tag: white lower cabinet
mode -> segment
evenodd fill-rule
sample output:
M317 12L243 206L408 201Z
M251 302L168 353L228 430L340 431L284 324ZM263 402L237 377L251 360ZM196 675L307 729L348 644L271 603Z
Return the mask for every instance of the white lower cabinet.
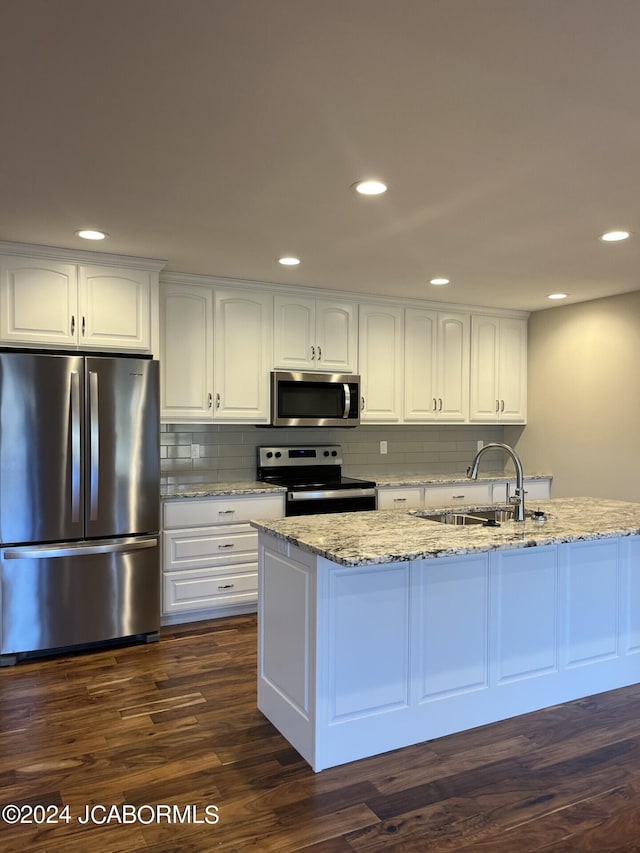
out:
M377 491L377 510L419 508L423 506L424 500L424 489L421 487L400 487L396 488L379 488Z
M163 617L167 621L202 619L234 612L228 608L254 610L257 602L257 559L258 533L249 523L250 518L276 518L284 516L284 494L268 495L234 496L165 500L163 510L163 581L162 585Z
M467 480L456 484L430 484L411 486L381 486L377 488L377 510L402 509L411 509L431 506L466 505L503 504L508 503L509 497L515 495L515 479L496 482L476 483ZM525 503L550 498L551 478L541 478L531 479L525 478Z

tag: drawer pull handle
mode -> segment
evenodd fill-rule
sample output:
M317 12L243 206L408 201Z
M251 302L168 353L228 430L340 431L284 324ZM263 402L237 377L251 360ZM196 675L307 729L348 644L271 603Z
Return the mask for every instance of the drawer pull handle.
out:
M226 543L224 544L220 544L218 545L218 549L222 549L233 548L235 543Z
M231 515L235 514L235 510L231 509L230 510L218 511L218 516L225 515Z
M451 497L455 500L464 499L465 495L463 494L459 494L461 495L454 495Z
M405 502L407 501L407 498L405 497L397 497L393 499L394 503Z
M234 584L224 584L218 586L218 589L230 589L234 587Z

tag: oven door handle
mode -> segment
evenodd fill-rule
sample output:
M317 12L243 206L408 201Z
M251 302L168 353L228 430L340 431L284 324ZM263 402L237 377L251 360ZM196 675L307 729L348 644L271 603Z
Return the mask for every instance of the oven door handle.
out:
M375 488L352 488L354 489L326 490L291 492L287 492L287 501L304 501L326 499L338 499L356 497L375 497L376 492Z
M350 387L348 383L343 383L344 397L344 404L343 419L348 419L351 406L351 394Z

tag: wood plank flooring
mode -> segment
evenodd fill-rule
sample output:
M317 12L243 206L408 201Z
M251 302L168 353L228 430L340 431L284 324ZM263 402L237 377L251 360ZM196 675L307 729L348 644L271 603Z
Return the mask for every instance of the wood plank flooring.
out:
M0 671L0 815L0 850L5 853L21 851L79 853L207 853L211 851L263 851L267 853L369 853L376 851L483 853L587 853L640 853L640 686L629 687L315 774L256 709L256 618L250 615L163 629L159 644L118 647L27 662ZM31 823L11 824L13 803ZM89 822L81 823L89 806Z

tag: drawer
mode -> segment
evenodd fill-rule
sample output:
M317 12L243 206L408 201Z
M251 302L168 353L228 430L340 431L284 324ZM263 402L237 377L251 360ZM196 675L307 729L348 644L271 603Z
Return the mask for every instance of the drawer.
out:
M165 529L192 527L216 524L228 524L238 522L247 522L253 518L278 518L284 516L284 494L257 496L224 497L165 500L163 504L163 525Z
M389 488L379 489L377 495L377 509L382 510L387 509L420 508L423 504L423 489L420 487L408 487L406 488Z
M427 487L425 491L425 506L445 506L458 503L468 505L492 503L491 484L479 484L471 482L448 486Z
M240 561L257 560L258 532L248 524L213 527L163 532L163 566L165 570L170 571L199 568L209 566L227 565Z
M165 615L174 613L205 610L218 607L257 602L258 575L255 564L247 564L237 569L245 568L249 571L213 575L205 569L186 572L168 572L163 575L163 611Z

